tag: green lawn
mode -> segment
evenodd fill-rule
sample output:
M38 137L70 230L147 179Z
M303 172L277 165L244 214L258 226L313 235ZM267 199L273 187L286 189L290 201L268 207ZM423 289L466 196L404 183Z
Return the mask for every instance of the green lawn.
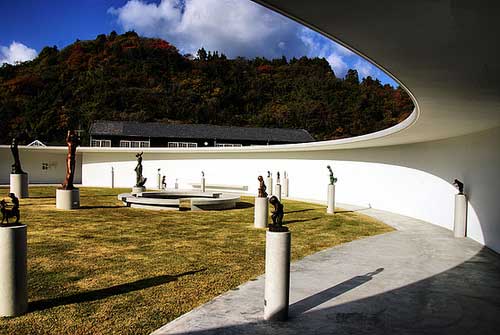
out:
M29 190L31 198L21 200L21 221L28 224L29 312L21 317L0 319L0 334L147 334L184 313L241 284L262 274L264 270L265 230L253 229L253 198L244 196L237 209L222 211L193 212L155 211L126 208L116 198L116 194L129 190L93 188L81 188L81 209L74 211L55 210L55 187L34 187ZM359 213L346 212L327 217L324 206L285 200L285 220L292 233L292 256L294 260L335 245L364 237L391 231L390 227ZM0 187L0 198L7 197L8 189Z

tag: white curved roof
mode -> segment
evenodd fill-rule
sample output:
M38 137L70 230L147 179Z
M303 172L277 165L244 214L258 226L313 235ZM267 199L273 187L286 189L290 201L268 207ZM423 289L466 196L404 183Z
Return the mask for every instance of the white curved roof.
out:
M406 130L396 126L392 135L389 130L357 138L312 144L334 148L349 148L421 142L458 136L500 126L500 29L495 19L500 11L500 1L411 1L389 0L368 1L360 0L341 1L327 0L253 0L286 15L334 39L359 54L369 59L391 75L409 91L414 99L417 107L413 119L406 122Z

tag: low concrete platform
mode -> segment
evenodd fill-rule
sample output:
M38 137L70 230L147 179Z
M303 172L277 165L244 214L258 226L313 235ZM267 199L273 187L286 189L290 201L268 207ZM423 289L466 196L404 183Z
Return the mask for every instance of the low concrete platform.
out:
M263 321L264 280L262 276L218 297L171 322L153 333L157 335L164 334L399 334L498 334L500 329L500 256L469 239L455 239L451 231L411 218L372 209L360 211L395 227L398 231L355 241L314 254L292 264L291 271L290 320L286 322L267 322Z

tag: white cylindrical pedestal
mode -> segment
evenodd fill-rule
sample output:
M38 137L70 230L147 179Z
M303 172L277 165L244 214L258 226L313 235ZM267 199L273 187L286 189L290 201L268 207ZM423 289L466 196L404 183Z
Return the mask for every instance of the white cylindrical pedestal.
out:
M266 250L265 273L265 283L264 320L285 321L288 317L290 279L290 259L291 237L290 232L273 232L267 231L266 236Z
M279 200L280 202L282 197L282 192L281 188L282 190L281 184L276 184L275 194L274 194Z
M255 198L254 219L254 227L257 228L265 228L267 227L268 219L268 198L266 197L257 197Z
M161 190L162 188L161 180L161 176L162 175L158 174L158 190Z
M28 304L27 281L27 226L22 224L14 226L0 226L0 316L18 316L24 314L27 310Z
M289 195L289 180L288 178L284 178L282 185L283 187L283 192L282 190L283 197L288 197Z
M178 189L178 182L175 182L175 186L174 184L175 189Z
M79 189L66 190L60 189L56 189L56 208L66 210L78 209L80 206L80 194Z
M142 186L140 187L134 186L132 189L132 194L143 193L146 189L146 188Z
M327 202L327 214L334 214L335 206L335 186L334 184L330 184L328 185Z
M205 178L201 178L201 192L205 192Z
M454 237L461 238L466 237L466 229L467 207L467 197L463 194L456 194L455 197L454 223Z
M273 194L273 178L271 177L266 177L266 183L267 189L267 193L271 195Z
M18 198L28 198L29 196L29 181L28 174L26 173L24 174L10 174L10 193L14 193Z

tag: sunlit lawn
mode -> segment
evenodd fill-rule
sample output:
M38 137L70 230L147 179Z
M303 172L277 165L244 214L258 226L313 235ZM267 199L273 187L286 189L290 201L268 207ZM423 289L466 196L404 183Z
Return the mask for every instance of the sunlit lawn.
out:
M116 198L116 194L129 190L90 188L81 188L81 209L74 211L55 210L55 187L34 187L29 190L31 198L21 200L21 218L28 226L29 313L21 317L0 319L0 334L147 334L193 308L263 273L264 263L265 230L253 229L253 197L243 197L238 209L223 211L192 212L154 211L126 208ZM325 248L363 237L391 231L390 227L358 213L346 212L330 216L326 215L324 206L285 200L285 220L292 233L292 258L296 260ZM0 198L7 197L8 189L0 188Z

